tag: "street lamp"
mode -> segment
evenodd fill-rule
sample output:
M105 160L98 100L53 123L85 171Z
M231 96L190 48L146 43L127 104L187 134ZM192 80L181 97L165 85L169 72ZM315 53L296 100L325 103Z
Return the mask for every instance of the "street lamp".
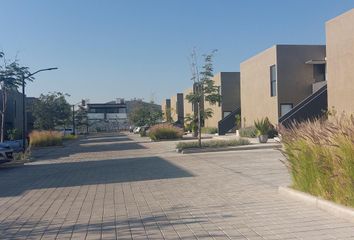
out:
M22 78L22 99L23 109L22 107L23 112L22 113L23 117L22 121L23 125L22 136L23 152L25 152L26 148L26 114L25 97L25 80L40 72L53 70L57 70L59 68L55 67L53 68L51 68L41 69L35 72L31 73L26 76L23 75Z

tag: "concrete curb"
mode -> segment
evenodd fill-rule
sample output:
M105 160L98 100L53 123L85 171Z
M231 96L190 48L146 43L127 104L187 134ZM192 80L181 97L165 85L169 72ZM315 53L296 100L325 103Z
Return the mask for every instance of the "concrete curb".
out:
M333 202L321 199L321 198L313 196L309 194L305 193L286 187L281 187L281 185L278 189L279 194L285 196L297 199L302 201L307 204L315 207L332 214L332 215L354 222L354 209L352 208L337 204Z
M195 148L185 149L181 151L180 152L177 148L176 151L181 153L183 154L198 153L213 152L232 151L250 150L267 149L275 149L280 148L283 146L280 144L276 143L273 143L269 144L256 144L244 145L232 147L212 148Z

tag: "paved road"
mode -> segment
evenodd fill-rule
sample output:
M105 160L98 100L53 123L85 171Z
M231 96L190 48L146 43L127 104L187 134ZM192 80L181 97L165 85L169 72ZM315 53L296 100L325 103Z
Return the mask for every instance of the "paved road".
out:
M282 157L279 152L272 150L180 155L172 151L174 142L152 143L131 135L106 135L83 139L63 148L34 153L41 159L26 166L0 170L0 239L199 239L354 239L354 224L335 217L330 214L277 194L278 185L289 185L289 177L286 170L279 161Z

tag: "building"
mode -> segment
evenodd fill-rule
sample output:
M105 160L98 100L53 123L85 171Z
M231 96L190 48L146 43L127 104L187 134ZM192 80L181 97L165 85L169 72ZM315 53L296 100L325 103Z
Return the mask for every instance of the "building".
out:
M22 105L23 107L22 100L22 93L21 93L16 90L8 92L7 97L6 109L5 114L5 121L4 126L5 140L7 137L7 132L10 130L16 129L18 132L19 136L21 135L23 127L23 120ZM3 100L4 99L0 98L0 107L2 110L3 106Z
M168 121L168 123L171 119L171 100L169 99L165 99L162 104L161 106L162 108L163 119L164 121Z
M187 101L186 96L192 93L193 92L193 88L189 88L185 90L183 94L184 94L184 100L183 105L184 115L185 117L189 116L193 116L194 114L194 107L192 103L188 102L188 99Z
M176 122L182 125L183 127L184 121L184 98L183 93L177 93L177 94L172 96L170 100L170 105L171 115L172 121Z
M116 131L122 129L128 129L129 127L128 119L127 114L127 106L124 99L116 99L118 100L106 103L93 103L87 104L87 114L89 125L89 132L102 131Z
M353 9L331 20L326 23L326 35L327 57L328 94L328 105L329 109L333 108L338 113L345 112L350 114L354 113L354 38L354 9Z
M241 63L241 114L243 126L249 126L254 125L254 121L261 118L268 117L273 124L277 124L280 117L291 111L292 108L311 95L317 90L326 85L326 67L325 63L326 49L325 45L276 45Z
M213 116L205 120L205 127L209 127L218 128L218 123L227 116L237 109L241 107L240 92L240 72L220 72L214 76L213 80L215 85L219 87L219 92L222 99L220 103L212 104L205 102L204 105L205 109L210 108L213 112Z

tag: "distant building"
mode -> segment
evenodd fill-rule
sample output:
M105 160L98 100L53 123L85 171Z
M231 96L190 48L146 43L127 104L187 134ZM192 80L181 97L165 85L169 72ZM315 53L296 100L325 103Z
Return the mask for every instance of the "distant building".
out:
M102 131L116 131L124 129L125 131L129 126L128 121L127 110L127 106L124 99L117 99L116 101L112 101L107 103L91 103L87 104L87 114L89 126L89 132Z
M240 99L240 72L220 72L215 75L213 79L215 86L219 87L219 93L221 96L221 103L211 104L209 102L205 101L204 105L205 109L210 108L213 112L213 116L205 120L205 127L209 127L218 128L218 123L234 111L241 106ZM235 117L232 118L235 119Z
M162 104L162 109L163 119L164 121L168 121L171 120L172 116L171 115L171 100L169 99L165 99Z
M177 93L177 94L172 96L171 99L171 117L173 122L176 122L182 125L183 127L184 121L184 100L183 93Z

